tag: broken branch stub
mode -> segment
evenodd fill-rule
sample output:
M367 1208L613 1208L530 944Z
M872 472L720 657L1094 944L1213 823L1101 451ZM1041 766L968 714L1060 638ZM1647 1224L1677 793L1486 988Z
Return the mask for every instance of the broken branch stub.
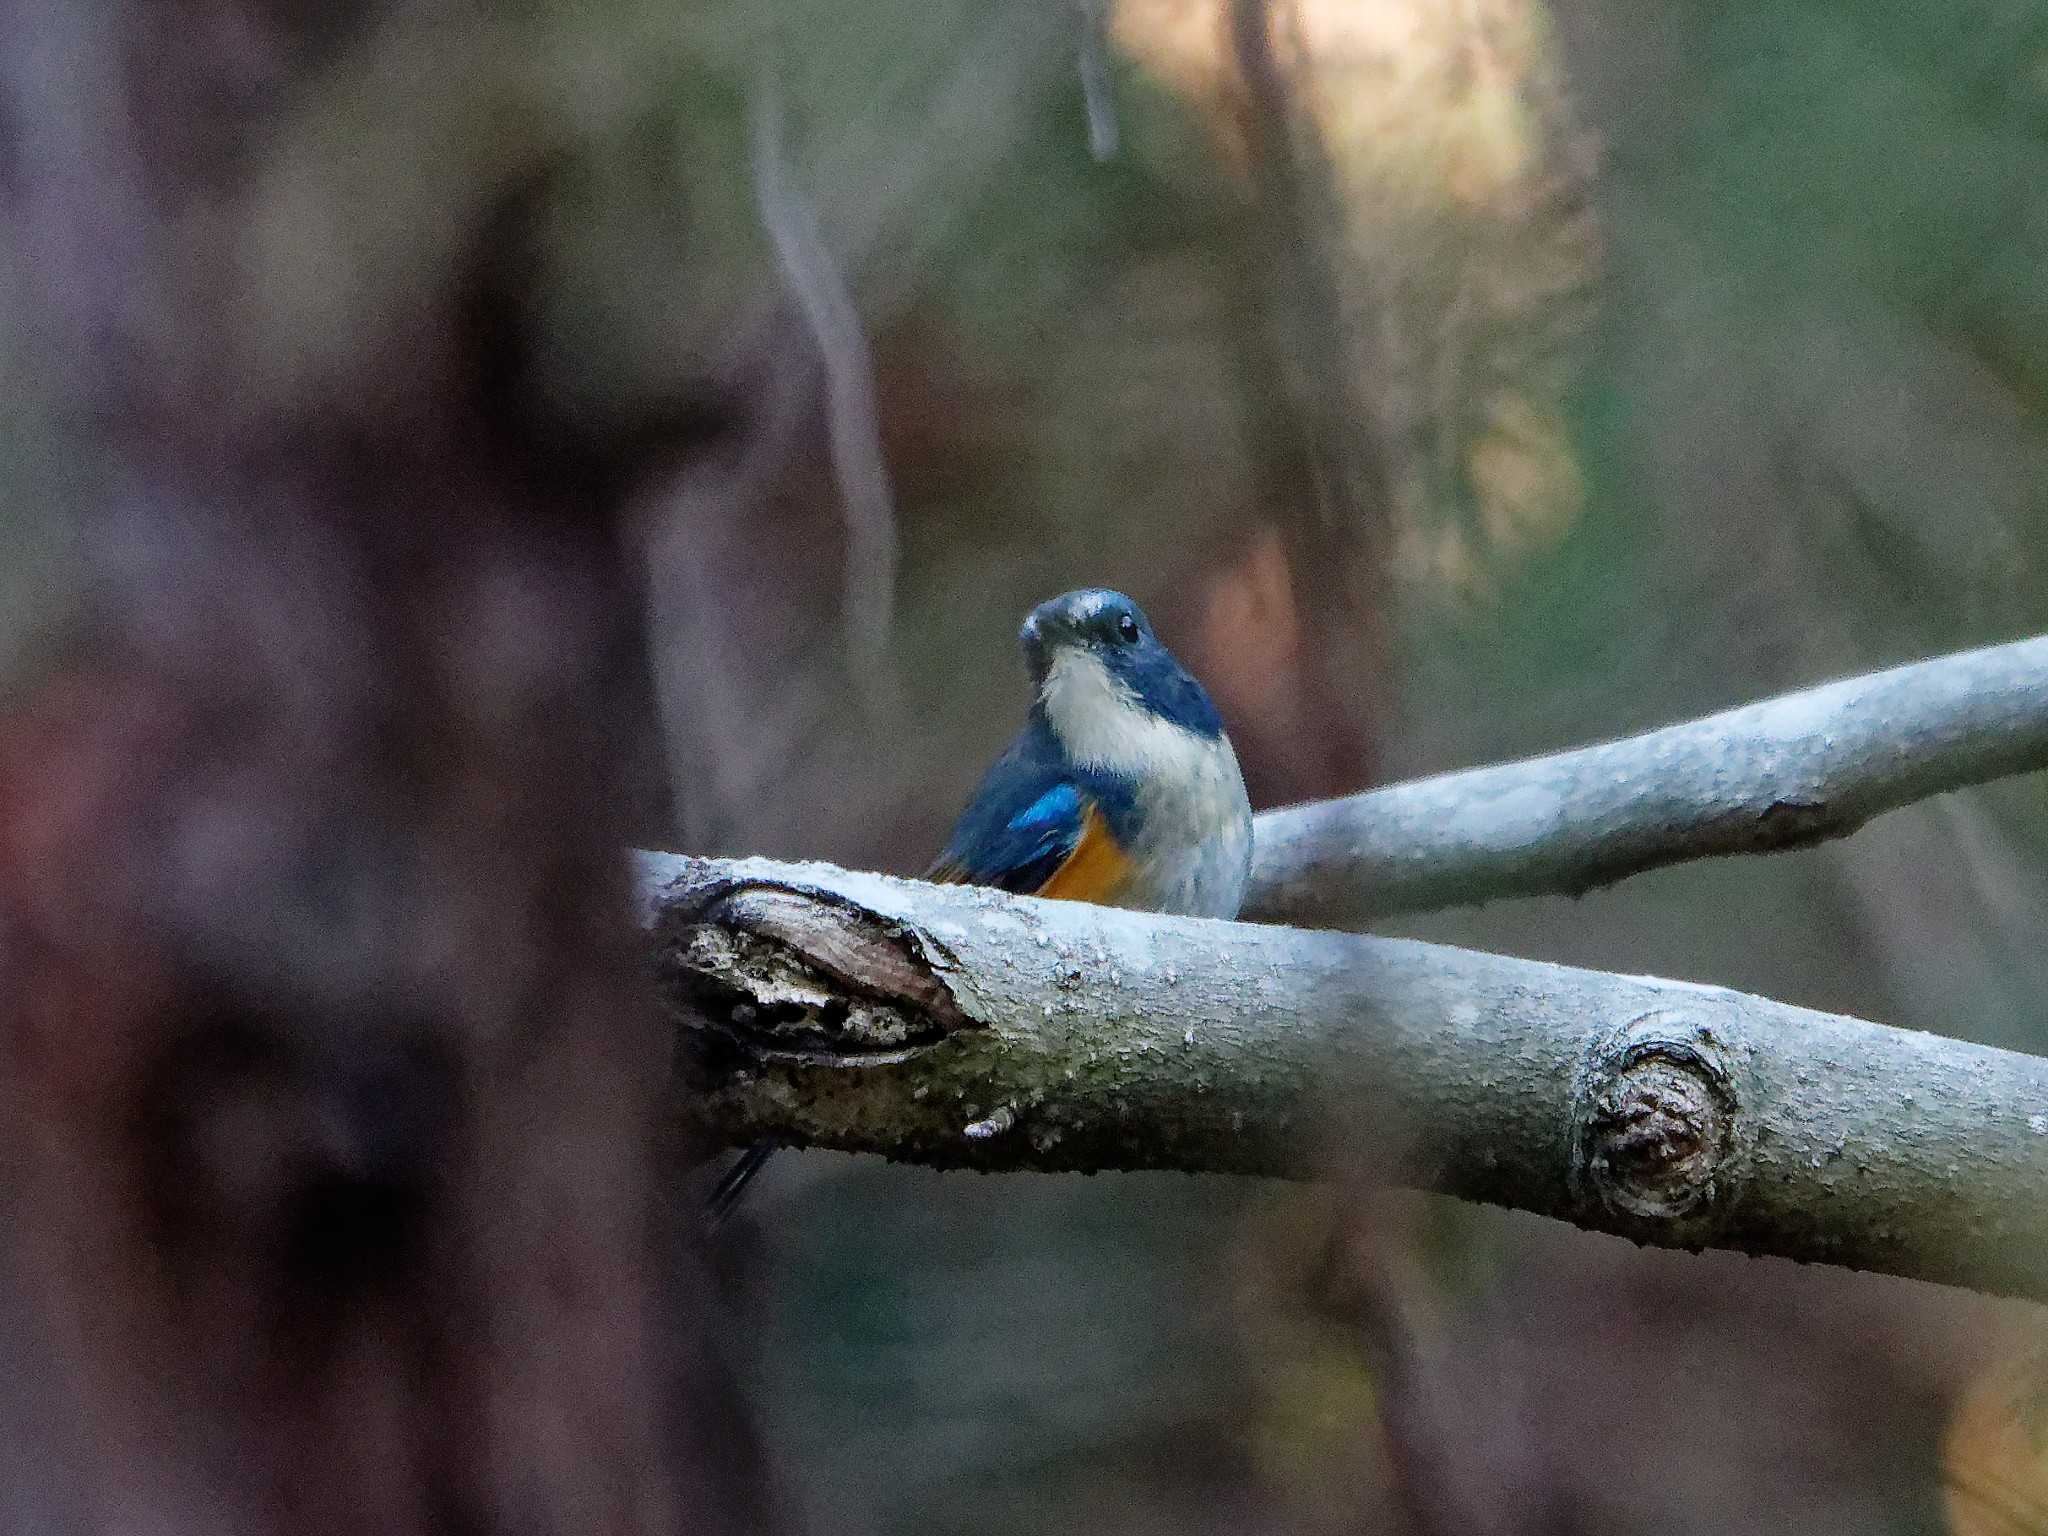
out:
M732 1043L758 1059L840 1066L892 1063L971 1025L940 971L940 947L908 924L895 923L822 887L763 879L723 878L714 873L695 873L678 882L658 921L674 962L663 973L673 997L692 1006Z

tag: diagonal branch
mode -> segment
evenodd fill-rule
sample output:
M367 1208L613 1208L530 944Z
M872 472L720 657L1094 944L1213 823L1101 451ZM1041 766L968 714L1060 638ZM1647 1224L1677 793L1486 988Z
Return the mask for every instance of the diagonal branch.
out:
M703 862L645 854L641 872L658 938L660 970L711 1134L735 1144L762 1137L981 1170L1155 1169L1302 1177L1336 1148L1378 1150L1407 1182L1665 1246L1735 1248L2048 1299L2048 1060L1801 1009L1725 990L1582 970L1400 940L1146 915L799 865Z
M1351 797L1267 812L1256 823L1256 862L1246 918L1319 927L1359 928L1391 915L1517 896L1581 893L1648 870L1699 857L1781 850L1848 835L1871 818L1933 794L2048 765L2048 638L2033 638L1849 679L1607 744L1406 783Z

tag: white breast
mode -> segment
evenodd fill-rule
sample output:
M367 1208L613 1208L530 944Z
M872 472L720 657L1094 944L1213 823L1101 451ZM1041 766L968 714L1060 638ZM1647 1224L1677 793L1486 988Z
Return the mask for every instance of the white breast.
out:
M1119 905L1186 915L1234 918L1241 906L1251 867L1251 815L1241 771L1227 737L1208 738L1145 711L1096 657L1072 649L1055 656L1042 690L1047 719L1071 756L1087 766L1107 769L1136 780L1141 837L1127 850L1134 863L1134 878Z

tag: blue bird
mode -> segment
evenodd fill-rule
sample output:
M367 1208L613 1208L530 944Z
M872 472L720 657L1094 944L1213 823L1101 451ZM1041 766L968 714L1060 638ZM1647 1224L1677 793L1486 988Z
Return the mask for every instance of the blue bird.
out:
M1236 757L1208 695L1160 641L1137 603L1114 591L1087 589L1049 600L1028 615L1019 637L1036 691L1024 730L987 773L927 878L941 882L991 885L1016 893L1193 916L1235 918L1248 881L1251 850L1251 811Z
M1237 759L1207 693L1160 641L1138 604L1114 590L1084 588L1043 602L1025 619L1019 637L1035 691L1024 730L987 772L926 879L944 883L986 885L1019 894L1226 920L1237 915L1248 883L1252 845L1251 811ZM773 1148L760 1142L741 1155L710 1197L712 1219L723 1218Z

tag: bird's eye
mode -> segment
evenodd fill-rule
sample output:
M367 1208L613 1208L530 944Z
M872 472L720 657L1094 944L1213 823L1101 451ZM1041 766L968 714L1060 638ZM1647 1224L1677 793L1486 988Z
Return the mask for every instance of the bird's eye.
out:
M1127 613L1120 616L1117 621L1117 634L1124 643L1134 643L1140 638L1140 631L1136 619Z

